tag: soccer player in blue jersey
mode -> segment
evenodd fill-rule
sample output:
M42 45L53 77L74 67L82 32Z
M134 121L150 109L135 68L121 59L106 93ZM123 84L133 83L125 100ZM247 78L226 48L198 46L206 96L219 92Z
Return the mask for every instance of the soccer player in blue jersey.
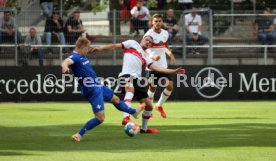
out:
M136 118L138 118L139 114L143 109L143 105L139 108L135 109L129 107L115 95L111 89L105 86L100 84L97 80L97 76L90 63L86 56L89 51L91 50L90 45L90 41L85 38L79 38L76 43L76 47L70 56L63 61L62 65L62 73L68 73L71 69L74 75L74 76L78 78L78 82L81 87L82 95L84 95L90 103L92 107L95 117L89 120L80 130L80 131L72 136L72 140L77 142L81 141L83 135L89 130L94 128L103 122L105 118L104 109L104 101L108 101L112 103L118 110L132 114Z

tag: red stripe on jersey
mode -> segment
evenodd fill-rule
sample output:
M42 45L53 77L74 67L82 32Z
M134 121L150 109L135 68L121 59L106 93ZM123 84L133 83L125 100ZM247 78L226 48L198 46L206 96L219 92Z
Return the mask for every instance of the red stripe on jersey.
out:
M152 48L161 48L169 46L168 45L168 41L165 42L161 44L159 42L158 44L154 43L152 43Z
M124 99L124 102L132 102L132 99Z
M147 14L142 14L137 17L140 19L141 19L147 16Z
M124 50L124 54L132 54L136 56L140 59L142 63L142 67L144 67L146 64L146 60L142 57L141 53L139 53L136 49L130 48Z

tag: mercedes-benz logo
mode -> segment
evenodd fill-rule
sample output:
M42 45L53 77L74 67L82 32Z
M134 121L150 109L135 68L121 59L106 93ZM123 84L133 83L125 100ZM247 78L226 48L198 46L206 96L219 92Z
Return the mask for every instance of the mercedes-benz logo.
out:
M195 78L196 90L198 94L204 98L211 99L216 97L219 96L222 91L223 91L224 85L217 84L215 80L220 77L223 77L222 73L217 69L213 67L208 67L201 69L197 74Z

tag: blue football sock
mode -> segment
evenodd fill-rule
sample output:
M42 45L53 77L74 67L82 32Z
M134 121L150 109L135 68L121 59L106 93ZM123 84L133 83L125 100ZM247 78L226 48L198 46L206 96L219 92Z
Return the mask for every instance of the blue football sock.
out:
M90 130L102 123L101 121L96 118L93 118L87 122L81 129L79 132L79 133L82 137L86 132L88 130Z
M136 109L132 108L128 106L126 106L128 105L124 103L126 102L121 101L117 104L114 104L115 107L119 110L127 113L132 114L136 113Z

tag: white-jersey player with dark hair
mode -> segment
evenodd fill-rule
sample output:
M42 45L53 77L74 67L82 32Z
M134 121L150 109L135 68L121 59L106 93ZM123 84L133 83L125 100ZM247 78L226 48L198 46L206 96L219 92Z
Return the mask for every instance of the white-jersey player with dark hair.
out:
M135 96L140 103L146 105L142 116L142 120L141 133L158 133L158 130L154 128L148 128L148 122L153 108L150 100L147 93L147 84L145 84L144 79L141 79L142 70L146 67L154 71L166 74L184 74L185 70L181 68L173 69L168 69L159 67L153 64L151 59L145 51L145 49L151 47L153 40L151 36L146 36L141 40L140 44L134 40L128 40L118 44L112 44L97 48L94 48L93 51L112 50L119 49L123 49L124 51L123 64L121 73L119 75L119 84L121 87L122 91L125 95L124 100L127 105L131 105L132 100ZM128 115L128 119L123 119L122 125L130 121L129 117Z
M152 28L149 30L147 32L144 36L150 36L153 38L153 42L152 47L146 50L149 54L153 61L153 64L163 68L168 68L168 66L166 56L167 55L169 56L174 66L176 63L176 61L173 54L169 48L168 46L168 42L169 34L166 30L162 29L163 24L163 20L161 15L160 14L156 14L152 16ZM160 79L163 79L162 84L166 84L166 87L161 94L161 95L158 101L155 106L156 110L158 110L162 117L166 119L166 114L164 111L163 107L163 103L168 99L172 92L173 88L172 76L170 74L166 74L154 71L150 70L152 69L147 68L147 75L150 81L148 92L148 94L149 98L153 101L157 86Z

